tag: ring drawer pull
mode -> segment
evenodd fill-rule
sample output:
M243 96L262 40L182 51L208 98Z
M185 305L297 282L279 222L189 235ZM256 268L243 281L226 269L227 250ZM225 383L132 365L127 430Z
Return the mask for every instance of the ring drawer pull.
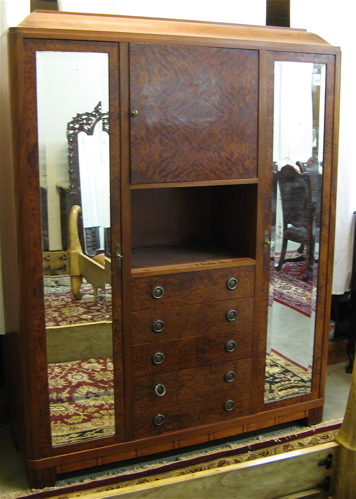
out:
M224 380L228 383L232 382L233 380L234 382L235 376L235 372L233 371L227 371L224 376Z
M161 286L155 286L152 290L152 297L155 299L159 299L163 297L164 293L164 288Z
M230 340L226 342L225 346L225 350L229 353L233 352L236 348L237 344L236 341L232 340Z
M155 333L159 333L163 331L164 327L164 322L162 320L158 319L152 323L152 329Z
M155 365L160 365L165 360L165 356L164 353L160 352L157 352L152 356L152 360Z
M162 384L156 384L154 388L155 394L161 397L165 395L166 393L166 389L164 385Z
M230 322L232 322L236 320L238 315L236 310L232 309L226 313L226 319Z
M153 421L155 426L159 426L163 425L165 421L165 417L164 414L157 414L154 418L154 420Z
M233 290L237 288L238 284L238 279L234 277L232 277L228 279L226 284L228 289L231 290Z
M226 401L224 405L224 409L227 411L232 411L234 409L235 405L234 401L233 400L230 400Z

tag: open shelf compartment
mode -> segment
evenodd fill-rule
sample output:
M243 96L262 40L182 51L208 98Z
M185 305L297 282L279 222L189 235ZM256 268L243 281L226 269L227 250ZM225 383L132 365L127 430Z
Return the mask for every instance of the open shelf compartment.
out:
M236 262L255 258L256 234L256 213L257 185L253 184L236 185L154 188L131 190L132 242L132 269L165 266L174 266Z

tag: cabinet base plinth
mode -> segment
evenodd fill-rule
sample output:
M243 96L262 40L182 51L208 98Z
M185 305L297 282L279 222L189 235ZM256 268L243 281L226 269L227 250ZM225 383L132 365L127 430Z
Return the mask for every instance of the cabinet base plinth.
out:
M27 476L30 488L38 489L46 487L51 487L55 486L56 482L56 467L49 467L51 468L37 469L27 469Z

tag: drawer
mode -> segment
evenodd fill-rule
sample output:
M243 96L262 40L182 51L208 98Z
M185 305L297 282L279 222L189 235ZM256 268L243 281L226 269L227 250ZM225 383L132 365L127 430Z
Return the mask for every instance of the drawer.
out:
M147 407L137 407L134 411L134 438L138 438L158 435L167 432L197 426L227 421L250 414L250 399L251 387L247 386L240 390L232 390L230 394L225 392L217 393L204 397L198 396L192 393L192 397L189 401L182 403L171 402L164 404L155 404Z
M253 312L254 298L241 299L199 304L181 307L164 308L150 309L132 313L132 324L133 344L147 343L153 341L161 341L181 338L203 334L217 333L223 331L239 331L252 330L253 320Z
M236 331L237 330L215 334L198 336L175 340L154 342L147 344L141 344L133 347L133 375L136 377L152 374L172 371L211 364L246 358L251 357L252 343L252 330Z
M238 398L241 394L250 390L251 380L251 370L252 364L251 359L244 359L233 361L177 371L146 376L134 379L133 389L134 397L134 404L135 408L145 408L149 407L160 413L162 404L173 403L180 404L187 403L191 403L195 396L204 397L210 396L216 393L225 393L227 398Z
M153 308L158 306L169 307L182 306L205 302L222 301L245 297L252 297L254 294L254 283L255 267L251 265L224 269L218 269L202 271L195 271L173 274L165 274L157 276L147 277L134 277L132 280L132 310L136 311Z

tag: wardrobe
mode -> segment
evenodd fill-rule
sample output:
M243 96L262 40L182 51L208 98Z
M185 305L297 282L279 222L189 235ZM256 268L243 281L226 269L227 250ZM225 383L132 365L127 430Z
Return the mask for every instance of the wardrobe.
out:
M185 448L296 420L315 425L322 417L329 331L334 232L339 91L340 52L318 36L303 30L188 21L36 11L9 32L18 249L20 284L20 328L6 335L7 375L11 400L11 417L16 441L24 457L32 487L52 486L61 473ZM310 195L308 213L299 194L290 186L290 197L296 207L303 207L302 221L293 222L301 239L288 240L286 255L281 259L284 208L276 173L289 164L306 180ZM309 162L316 163L316 178L308 168ZM307 270L305 252L310 256Z

